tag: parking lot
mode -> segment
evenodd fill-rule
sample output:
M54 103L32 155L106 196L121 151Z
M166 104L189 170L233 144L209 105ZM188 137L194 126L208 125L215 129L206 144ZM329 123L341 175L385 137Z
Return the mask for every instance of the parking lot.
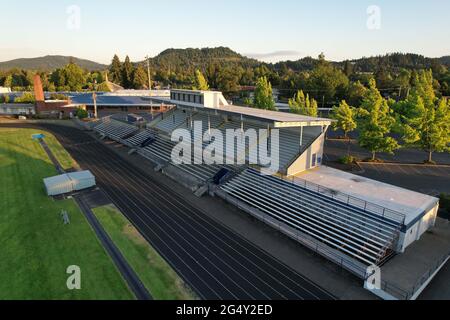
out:
M434 166L412 165L360 163L360 166L363 170L360 175L373 179L392 184L419 192L435 196L441 193L450 193L450 166Z
M423 161L427 156L425 151L414 149L402 149L396 151L394 155L382 153L377 154L377 158L390 163L375 163L359 162L362 172L356 172L356 174L423 193L435 196L441 193L450 193L450 153L435 153L432 158L440 165L422 165ZM336 166L337 160L347 154L348 144L345 140L326 140L324 158L329 166ZM350 154L358 159L365 159L370 157L370 153L358 146L356 141L352 141L350 147Z

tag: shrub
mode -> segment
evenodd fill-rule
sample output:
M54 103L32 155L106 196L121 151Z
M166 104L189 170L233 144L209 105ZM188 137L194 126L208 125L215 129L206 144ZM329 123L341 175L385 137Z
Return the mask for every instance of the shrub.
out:
M357 159L352 156L347 155L342 157L339 160L340 163L343 164L351 164L355 162L356 160Z
M76 115L79 119L83 119L88 117L88 112L85 110L81 108L77 108L77 110L75 112L75 117Z

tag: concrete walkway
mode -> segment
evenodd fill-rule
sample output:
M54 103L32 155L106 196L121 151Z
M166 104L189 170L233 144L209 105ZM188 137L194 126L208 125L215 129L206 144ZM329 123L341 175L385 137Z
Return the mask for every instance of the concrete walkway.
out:
M420 240L415 242L402 254L396 256L385 264L381 269L381 273L382 279L398 287L403 289L411 295L421 289L421 286L431 279L428 278L433 275L450 255L450 221L438 218L435 227L431 229L423 235ZM450 296L441 295L438 299L450 299Z

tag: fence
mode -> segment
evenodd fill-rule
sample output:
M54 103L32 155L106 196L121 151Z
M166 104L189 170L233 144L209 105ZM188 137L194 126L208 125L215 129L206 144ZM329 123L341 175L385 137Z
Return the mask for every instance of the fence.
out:
M395 221L404 226L406 216L400 212L390 209L384 207L367 201L323 186L317 184L294 176L290 177L282 176L282 180L289 182L295 185L297 185L318 193L323 194L334 199L339 201L359 208L382 217L383 218Z

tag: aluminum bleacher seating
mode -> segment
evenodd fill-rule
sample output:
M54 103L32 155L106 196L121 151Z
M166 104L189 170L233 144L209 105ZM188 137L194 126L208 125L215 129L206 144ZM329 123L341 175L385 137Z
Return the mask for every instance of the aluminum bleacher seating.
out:
M108 119L95 126L94 130L102 134L111 139L119 142L123 142L123 139L135 133L139 130L137 127L112 119Z
M178 127L186 123L189 116L190 115L186 112L180 109L176 109L163 116L165 117L155 125L155 128L165 132L169 134L173 131Z
M393 220L348 204L301 186L288 182L277 177L261 175L257 170L248 169L220 187L227 194L255 208L289 227L309 236L367 265L382 263L391 252L396 243L402 223L400 220Z
M130 145L135 147L139 146L145 141L151 137L152 137L155 135L154 131L150 130L147 129L147 130L142 131L135 135L125 140L130 144Z

